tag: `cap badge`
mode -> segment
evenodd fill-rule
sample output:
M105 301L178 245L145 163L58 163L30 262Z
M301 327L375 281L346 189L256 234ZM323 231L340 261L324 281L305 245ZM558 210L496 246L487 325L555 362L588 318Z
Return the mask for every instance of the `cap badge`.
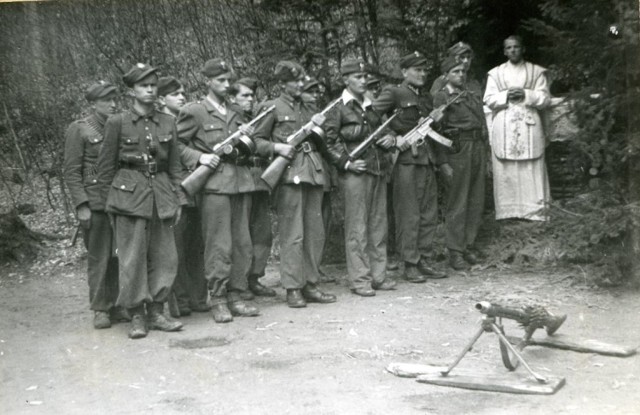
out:
M414 51L415 58L416 57L420 58L418 57L420 57L420 53L418 51Z
M364 71L365 67L365 64L364 63L360 63L359 65L361 70Z
M100 80L99 83L100 85L104 85L107 83L103 80Z
M221 61L220 63L220 67L223 69L226 69L226 63L225 61Z
M145 64L141 63L137 63L136 66L141 69L144 69L145 68Z

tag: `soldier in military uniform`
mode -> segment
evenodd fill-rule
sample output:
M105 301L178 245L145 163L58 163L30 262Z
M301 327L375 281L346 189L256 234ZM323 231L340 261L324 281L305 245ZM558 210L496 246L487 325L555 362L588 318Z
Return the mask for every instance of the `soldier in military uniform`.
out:
M170 116L159 112L154 108L157 97L157 80L156 69L146 64L139 63L131 68L123 77L124 84L131 89L134 99L131 108L108 119L105 125L105 139L98 158L98 184L101 190L100 206L114 217L115 237L119 261L119 292L117 304L129 309L132 317L130 337L135 339L147 336L147 327L153 330L174 331L181 329L181 323L164 316L163 311L177 271L177 256L172 225L179 219L181 207L186 201L179 187L180 161L174 119ZM145 304L148 320L145 319Z
M249 216L251 208L251 195L255 188L255 183L251 174L249 157L240 154L236 151L222 159L213 153L213 147L243 126L244 117L226 106L226 100L233 75L231 67L222 59L210 59L204 65L201 72L206 78L208 92L200 101L186 105L181 112L177 124L178 134L182 149L182 162L192 171L200 165L206 165L214 169L198 197L204 247L205 276L207 280L214 321L224 323L232 321L234 316L255 316L259 314L258 308L245 303L240 296L242 291L248 291L247 276L251 265L252 247L249 229ZM248 128L244 133L251 135Z
M271 248L273 238L271 229L269 188L260 177L268 165L268 159L254 154L250 159L249 165L255 186L255 191L251 193L251 205L249 221L249 228L252 245L252 260L247 279L249 291L242 291L242 299L251 300L254 295L272 297L277 294L274 290L261 284L258 279L264 275ZM242 78L231 86L228 97L232 110L242 115L245 122L249 122L254 116L255 92L257 88L257 80L250 78Z
M201 312L207 312L211 309L207 304L208 293L204 276L203 251L199 213L193 198L187 197L187 205L183 206L182 213L179 221L174 228L178 260L178 270L169 302L169 308L173 317L188 316L192 311ZM158 103L161 111L176 118L186 102L184 87L175 77L161 77L158 81ZM181 181L191 173L186 167L182 165L181 174Z
M454 56L449 56L442 62L441 69L448 83L434 96L434 107L446 104L463 91L468 91L448 107L443 118L439 123L446 136L454 141L453 149L449 150L448 161L454 171L446 193L446 242L449 253L449 265L456 270L466 270L469 264L474 264L478 262L477 256L472 249L481 223L484 204L486 163L486 139L487 135L481 96L479 92L466 90L466 65Z
M438 167L447 175L451 175L451 168L446 163L446 159L427 139L422 146L411 146L403 140L403 136L416 126L420 118L429 115L432 110L432 97L428 94L421 94L420 89L424 86L426 74L426 58L419 51L401 57L400 66L404 80L401 85L385 87L373 104L373 108L380 114L390 115L396 109L400 114L390 123L399 153L393 175L393 206L396 217L396 242L398 252L405 265L404 276L406 280L416 283L426 282L426 278L444 278L446 274L436 269L429 263L437 221L437 185L435 172Z
M305 307L308 302L327 303L336 302L336 296L319 291L317 284L319 277L318 267L325 237L321 214L323 187L328 179L317 145L323 143L315 142L310 138L297 149L286 143L286 138L311 120L317 125L324 123L324 116L315 113L316 107L300 99L304 82L304 70L299 64L291 61L281 61L276 65L275 74L282 90L281 94L276 100L265 102L264 107L275 105L275 110L263 118L256 127L254 136L259 154L267 155L278 154L291 159L291 163L285 172L275 194L280 243L280 270L282 284L287 291L287 305L293 308Z
M464 42L458 42L450 47L447 53L447 57L452 57L459 63L463 64L467 73L466 78L466 90L481 94L482 93L482 89L479 83L474 79L470 77L470 68L474 57L474 53L470 45ZM446 74L443 74L434 80L430 90L431 95L435 97L435 94L443 89L447 83L447 78Z
M335 164L341 172L341 182L344 193L345 213L344 219L346 260L351 289L354 294L365 297L375 296L377 290L390 290L395 288L395 281L386 278L387 251L386 171L388 167L388 159L383 149L391 149L396 141L389 135L382 137L359 158L355 160L349 160L348 155L379 126L381 118L373 109L371 100L365 96L367 75L366 64L361 60L346 60L341 67L341 75L346 86L336 109L330 113L325 123L327 142Z
M65 136L64 171L65 181L76 209L76 213L82 227L85 246L88 252L88 276L90 309L94 311L93 326L97 329L110 328L112 321L123 315L114 307L118 293L118 259L112 256L112 233L108 218L100 204L99 187L97 183L97 157L104 140L104 125L108 117L116 112L117 89L113 84L101 81L90 86L84 95L93 108L92 114L85 118L74 122L69 127Z

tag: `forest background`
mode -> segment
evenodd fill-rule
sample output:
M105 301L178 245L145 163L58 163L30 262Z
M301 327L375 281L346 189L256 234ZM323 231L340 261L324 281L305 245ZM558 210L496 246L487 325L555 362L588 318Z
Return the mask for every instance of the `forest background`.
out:
M0 3L0 185L4 200L0 232L0 261L24 260L24 241L9 237L23 231L19 215L29 212L23 201L37 199L36 209L51 209L63 213L66 223L55 232L68 232L73 222L73 209L61 179L64 133L70 122L86 114L85 88L96 80L107 80L122 86L121 77L132 64L143 61L159 68L162 75L173 75L183 80L192 99L198 98L203 90L199 70L205 60L219 56L230 62L239 75L259 78L262 97L278 93L272 71L277 61L290 58L301 62L310 74L317 77L330 97L339 93L339 68L346 58L361 57L378 67L388 83L398 80L397 58L416 49L429 57L430 73L428 84L439 75L439 63L453 43L465 40L476 52L470 75L483 82L489 69L503 61L502 40L513 33L524 37L527 59L550 69L553 95L568 97L578 130L566 141L550 146L547 153L555 199L550 208L551 221L546 224L518 222L497 226L488 212L483 237L489 256L487 264L496 266L568 263L588 265L595 282L602 284L640 283L640 98L639 3L635 0L260 0L66 0L41 2ZM31 240L47 236L31 234Z

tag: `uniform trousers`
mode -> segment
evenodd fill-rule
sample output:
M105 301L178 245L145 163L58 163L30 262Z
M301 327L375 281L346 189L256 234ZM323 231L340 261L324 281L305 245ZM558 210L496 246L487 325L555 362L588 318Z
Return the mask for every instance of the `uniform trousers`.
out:
M302 289L307 283L316 284L319 278L319 272L318 268L325 238L321 209L324 191L322 186L304 183L300 184L283 184L277 189L276 204L280 244L280 265L281 283L285 289Z
M435 173L432 165L403 164L395 163L393 179L393 205L396 222L396 249L401 259L409 264L417 264L422 257L427 257L431 251L437 224L437 183Z
M83 229L83 234L84 244L88 252L88 277L90 309L96 311L109 311L115 304L118 294L118 259L112 255L112 243L113 235L108 216L104 211L99 211L91 210L90 229Z
M382 283L386 277L387 254L387 227L386 196L387 187L386 176L378 176L365 173L361 174L345 173L343 183L345 206L345 246L347 267L351 288L371 288L372 282Z
M200 198L199 203L204 249L205 276L210 294L214 302L218 299L226 296L227 291L244 291L248 290L247 275L251 266L252 254L252 244L249 229L249 218L251 206L251 193L223 194L203 193Z
M182 215L179 222L175 227L175 238L178 257L178 270L173 289L179 305L184 306L191 304L206 304L208 294L207 289L207 283L204 277L203 246L199 212L197 207L193 206L185 206L182 211Z
M173 218L161 220L158 216L156 207L154 202L152 218L148 219L133 216L115 215L115 234L119 265L119 293L116 305L129 309L137 307L146 302L159 302L164 303L168 297L177 272L177 255L174 236L174 230L172 226Z
M253 247L251 267L249 273L251 275L263 276L271 250L273 236L272 235L271 221L269 213L270 209L270 197L268 192L264 191L257 191L251 194L252 201L249 226L251 242Z
M454 154L449 154L448 161L453 170L453 177L447 189L445 223L446 221L446 243L448 249L462 252L473 245L477 236L481 223L484 206L486 166L486 147L483 141L477 140L460 142L460 151Z

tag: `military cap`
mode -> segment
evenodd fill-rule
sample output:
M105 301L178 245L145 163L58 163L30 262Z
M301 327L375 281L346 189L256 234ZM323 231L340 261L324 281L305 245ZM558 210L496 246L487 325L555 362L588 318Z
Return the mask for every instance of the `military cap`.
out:
M158 81L158 96L165 96L178 90L182 87L182 84L175 78L171 76L166 77L161 77Z
M305 75L303 83L302 91L307 91L315 86L315 87L319 87L319 83L317 79L313 77L306 75Z
M400 58L400 67L404 69L412 67L421 66L427 64L427 59L421 52L415 51L411 53Z
M240 79L236 82L247 87L253 91L255 92L258 86L258 80L254 78L250 77L244 77Z
M93 101L97 100L117 91L117 88L112 84L108 82L104 81L100 81L89 86L85 93L85 98L89 101Z
M342 65L340 71L342 76L347 75L354 73L363 72L368 72L370 68L362 59L347 59Z
M275 77L280 81L284 82L293 81L298 79L303 76L305 72L303 67L299 64L295 62L291 61L284 60L277 63L274 72Z
M441 66L441 70L443 74L447 74L450 70L457 66L462 65L462 62L456 57L457 56L449 55L442 61Z
M375 85L380 84L382 80L381 79L379 76L372 74L370 75L369 75L367 79L366 84L367 87L371 87Z
M124 75L122 79L126 86L131 87L136 83L142 80L148 76L152 74L157 72L157 69L147 64L141 63L137 63Z
M224 59L217 58L206 61L201 71L203 75L209 78L212 78L232 71L231 67Z
M470 45L464 42L459 42L451 46L448 50L448 55L453 56L457 56L461 55L466 52L473 54L473 51Z

